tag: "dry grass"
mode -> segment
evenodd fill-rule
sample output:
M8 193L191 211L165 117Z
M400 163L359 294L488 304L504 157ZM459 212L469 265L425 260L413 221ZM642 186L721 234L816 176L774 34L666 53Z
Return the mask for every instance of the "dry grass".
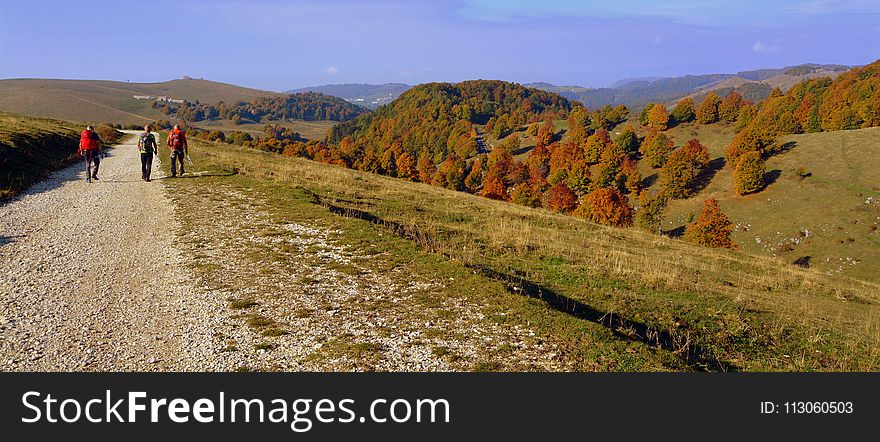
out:
M767 369L876 369L880 360L880 285L791 266L776 258L755 256L735 251L709 249L631 229L608 228L570 217L390 178L343 169L299 159L290 159L234 146L202 144L196 149L205 159L251 177L287 183L314 193L321 203L343 208L349 216L367 213L377 222L421 244L425 249L475 268L491 266L545 287L558 287L606 306L612 311L619 308L636 316L654 314L642 307L676 305L682 314L721 323L724 330L723 342L740 339L738 332L752 340L769 333L784 361L738 362L742 368ZM678 310L671 309L673 318Z

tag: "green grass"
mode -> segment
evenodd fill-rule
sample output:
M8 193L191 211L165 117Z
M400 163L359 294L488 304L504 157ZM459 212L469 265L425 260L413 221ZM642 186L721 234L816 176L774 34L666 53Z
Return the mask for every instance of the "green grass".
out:
M278 200L272 207L289 217L303 217L341 232L342 243L367 244L384 251L382 267L404 262L415 274L430 275L437 280L455 280L436 296L465 297L483 307L487 321L532 327L540 339L553 343L568 366L580 370L874 370L880 365L880 291L877 284L861 282L787 264L782 260L731 251L708 249L630 229L605 228L572 218L427 186L226 145L197 142L192 150L197 161L240 172L239 176L210 178L220 184L260 190ZM488 357L472 369L496 369L499 360Z

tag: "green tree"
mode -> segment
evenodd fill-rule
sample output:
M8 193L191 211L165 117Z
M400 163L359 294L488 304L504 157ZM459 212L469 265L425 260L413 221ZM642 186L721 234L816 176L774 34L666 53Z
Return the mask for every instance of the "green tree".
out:
M693 121L695 118L695 107L693 99L689 97L679 100L671 112L670 117L675 125L681 124Z

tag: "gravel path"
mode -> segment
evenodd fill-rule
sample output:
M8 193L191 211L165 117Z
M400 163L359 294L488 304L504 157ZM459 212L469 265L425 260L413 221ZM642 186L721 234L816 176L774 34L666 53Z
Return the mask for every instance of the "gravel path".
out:
M82 163L63 169L0 209L0 363L0 371L143 371L322 370L438 371L470 369L501 347L509 348L517 357L492 363L491 369L560 370L554 349L537 341L531 329L487 323L479 305L464 299L440 298L435 294L451 281L437 281L430 274L420 278L404 269L376 270L360 264L372 259L356 248L335 242L339 233L318 222L305 224L273 218L265 212L266 198L248 188L205 179L165 181L155 163L152 183L141 181L139 156L132 137L101 162L100 181L87 184Z
M16 200L0 208L0 328L0 370L103 371L200 370L218 368L211 357L209 310L201 308L208 300L189 289L179 263L181 259L172 244L174 226L173 209L160 182L147 183L140 180L139 155L132 139L110 151L110 157L102 161L98 181L90 184L85 181L84 166L79 163L56 173L49 179L33 187Z

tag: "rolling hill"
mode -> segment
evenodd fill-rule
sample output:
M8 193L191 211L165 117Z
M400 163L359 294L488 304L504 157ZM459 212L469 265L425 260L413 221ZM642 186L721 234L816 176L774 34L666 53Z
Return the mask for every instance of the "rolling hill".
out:
M44 117L97 122L110 122L143 124L164 117L159 111L151 108L151 100L133 98L134 95L165 96L171 99L183 99L208 103L248 101L262 96L279 96L279 93L259 90L206 80L185 78L158 83L135 83L95 80L21 79L0 80L0 110Z
M578 86L558 86L547 83L532 83L527 86L558 93L571 100L579 101L589 108L622 104L631 109L640 109L650 102L672 104L679 99L688 96L700 98L710 91L715 90L723 96L736 88L739 92L752 101L758 101L766 97L772 88L779 87L784 91L802 80L821 77L832 77L850 68L847 66L835 65L803 64L783 68L763 69L724 74L689 75L663 78L649 77L620 80L605 88L589 88Z
M292 93L315 92L338 97L350 102L370 109L374 109L382 105L387 104L395 99L401 94L410 89L412 86L400 83L372 84L366 84L355 83L351 84L332 84L302 88L286 91L286 93Z

